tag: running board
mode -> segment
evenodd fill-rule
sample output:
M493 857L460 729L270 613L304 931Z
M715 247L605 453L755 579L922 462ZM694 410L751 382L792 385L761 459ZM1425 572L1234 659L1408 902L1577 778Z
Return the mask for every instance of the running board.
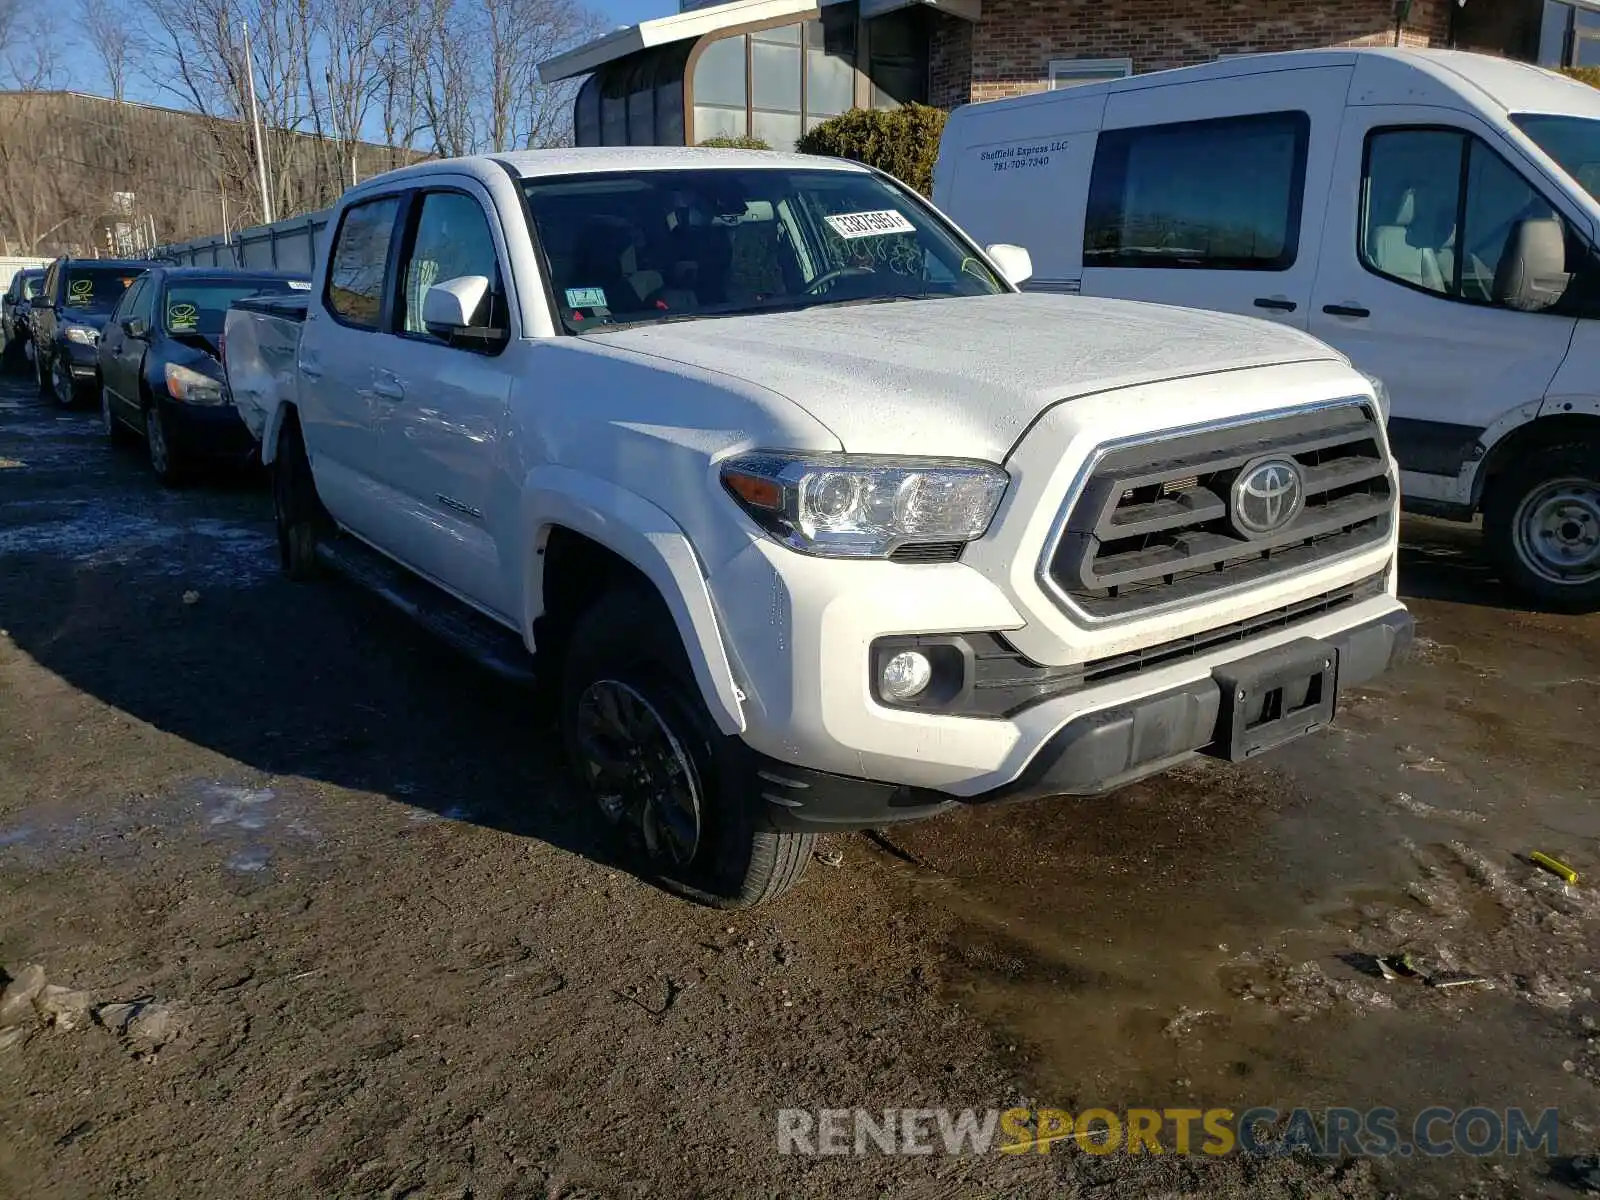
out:
M373 593L416 622L419 626L503 680L521 686L532 686L535 676L532 658L515 633L350 536L340 536L335 543L318 543L318 557L325 566Z

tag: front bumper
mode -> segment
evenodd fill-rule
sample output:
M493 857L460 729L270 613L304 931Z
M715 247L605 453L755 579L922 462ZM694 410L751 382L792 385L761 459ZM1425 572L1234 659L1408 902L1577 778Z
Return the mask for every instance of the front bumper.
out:
M170 446L173 452L191 460L198 459L245 462L250 459L256 448L255 440L232 404L208 405L184 404L163 396L159 401Z
M75 388L87 389L98 385L99 375L98 348L61 338L57 352Z
M893 785L801 768L751 752L764 820L773 828L798 831L824 831L869 828L932 816L963 803L981 803L1062 795L1085 796L1103 794L1170 767L1200 752L1226 753L1225 691L1229 663L1220 663L1208 677L1084 714L1066 723L1045 742L1016 780L980 793L958 796L934 789ZM1408 654L1414 637L1414 619L1401 608L1319 641L1337 652L1339 692L1371 680Z

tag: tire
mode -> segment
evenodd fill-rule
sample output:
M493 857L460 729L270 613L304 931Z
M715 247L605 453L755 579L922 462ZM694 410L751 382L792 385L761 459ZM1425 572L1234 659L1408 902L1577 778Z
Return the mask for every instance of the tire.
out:
M637 584L609 592L575 623L563 665L559 701L560 726L569 766L627 852L647 874L669 890L715 908L744 909L775 899L797 883L811 859L815 834L772 831L757 824L756 776L742 742L719 731L702 699L673 620L658 597Z
M68 409L75 407L77 396L76 389L66 360L58 353L53 361L51 392L58 407Z
M103 429L111 446L120 448L126 447L134 440L132 431L112 412L108 389L101 387L101 417Z
M1484 505L1484 529L1488 553L1507 584L1536 605L1562 612L1590 612L1600 608L1600 441L1580 441L1548 447L1527 455L1493 482Z
M279 431L275 456L270 468L275 524L283 573L290 581L303 582L316 578L321 572L316 548L329 523L316 493L314 480L297 418L290 414Z
M184 464L172 445L159 404L152 400L144 408L145 422L145 439L150 466L158 481L165 487L176 487L182 482L184 475Z

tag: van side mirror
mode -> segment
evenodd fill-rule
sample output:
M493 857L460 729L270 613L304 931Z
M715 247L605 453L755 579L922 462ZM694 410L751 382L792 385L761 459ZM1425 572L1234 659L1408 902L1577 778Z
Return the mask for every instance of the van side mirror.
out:
M1033 271L1030 253L1024 248L1016 245L1003 243L986 246L986 252L1006 280L1014 286L1019 286L1032 277Z
M458 277L435 284L428 288L423 301L423 323L429 332L446 340L475 332L491 288L491 280L480 275Z
M1561 300L1572 278L1566 270L1566 249L1564 228L1559 218L1528 218L1516 222L1508 238L1494 276L1492 296L1495 303L1520 311L1537 312L1551 307Z

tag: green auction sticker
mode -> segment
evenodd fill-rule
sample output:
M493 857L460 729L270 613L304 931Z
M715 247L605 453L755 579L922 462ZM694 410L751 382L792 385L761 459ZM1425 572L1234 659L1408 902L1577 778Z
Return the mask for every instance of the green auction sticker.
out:
M168 315L168 326L174 330L193 329L197 324L198 313L195 304L185 303L180 303L169 306Z

